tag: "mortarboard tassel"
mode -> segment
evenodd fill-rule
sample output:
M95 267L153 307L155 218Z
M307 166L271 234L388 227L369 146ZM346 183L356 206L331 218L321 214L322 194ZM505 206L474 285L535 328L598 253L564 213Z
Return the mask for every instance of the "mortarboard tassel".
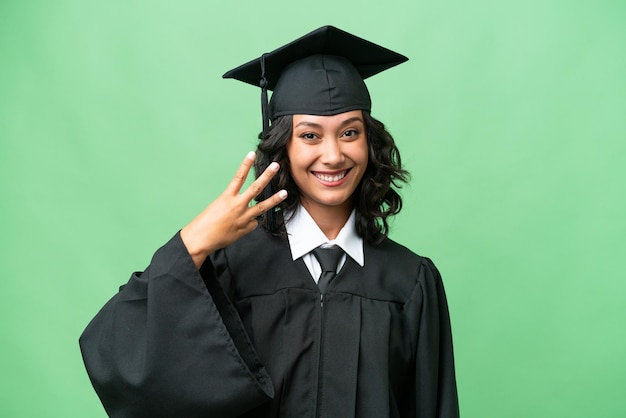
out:
M261 89L262 126L262 140L265 140L269 130L269 110L267 89L268 83L265 74L265 56L268 54L262 54L260 59L261 69L261 78L259 85ZM266 221L266 226L268 230L273 231L276 229L277 223L275 209L272 209L264 214ZM267 199L273 195L273 188L270 182L261 193L262 200ZM269 164L266 156L263 156L262 166L264 170Z
M267 88L268 84L267 80L265 76L265 56L267 55L266 53L261 56L260 60L261 68L261 79L259 83L261 90L261 95L262 119L262 128L264 139L269 129L269 118L268 99Z

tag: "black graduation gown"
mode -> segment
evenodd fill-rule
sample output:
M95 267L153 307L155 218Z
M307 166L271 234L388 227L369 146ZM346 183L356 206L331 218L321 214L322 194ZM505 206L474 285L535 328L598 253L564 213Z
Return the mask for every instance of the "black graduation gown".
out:
M364 245L365 267L361 267L348 256L343 268L329 285L323 299L302 259L292 261L287 241L271 236L260 227L229 247L214 254L198 272L178 234L156 252L146 271L134 275L91 321L79 340L88 374L108 414L113 417L263 417L455 418L459 416L449 316L441 277L432 262L387 239L380 245Z

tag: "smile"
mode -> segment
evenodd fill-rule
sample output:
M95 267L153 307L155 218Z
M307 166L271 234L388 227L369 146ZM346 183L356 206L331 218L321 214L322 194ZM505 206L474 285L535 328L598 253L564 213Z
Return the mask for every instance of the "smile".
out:
M317 172L313 172L314 176L321 180L321 181L328 182L336 182L342 180L347 174L349 170L345 170L340 172L332 174L321 173Z

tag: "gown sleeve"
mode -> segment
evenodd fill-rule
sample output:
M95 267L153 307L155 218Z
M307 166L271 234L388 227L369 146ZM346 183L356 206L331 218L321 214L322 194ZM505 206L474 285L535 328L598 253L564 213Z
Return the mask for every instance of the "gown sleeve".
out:
M459 408L456 381L451 330L448 307L442 280L439 272L430 259L424 258L419 273L417 290L421 293L421 308L419 314L419 322L416 355L416 363L415 380L417 413L417 417L450 418L459 418Z
M235 417L273 398L274 391L269 375L257 356L238 315L215 278L214 270L208 258L199 273L178 234L156 252L148 268L142 273L134 273L127 284L106 304L89 324L79 339L85 365L91 381L110 417L198 417L203 416Z

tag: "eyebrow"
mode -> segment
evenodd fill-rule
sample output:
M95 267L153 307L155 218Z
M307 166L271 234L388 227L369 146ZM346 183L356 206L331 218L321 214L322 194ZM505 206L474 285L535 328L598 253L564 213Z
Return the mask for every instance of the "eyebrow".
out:
M342 127L358 121L359 122L364 123L363 119L360 117L357 116L350 118L343 121L340 125ZM321 128L323 127L319 124L313 122L305 121L307 120L300 122L293 128L295 128L301 126L306 126L316 128Z

